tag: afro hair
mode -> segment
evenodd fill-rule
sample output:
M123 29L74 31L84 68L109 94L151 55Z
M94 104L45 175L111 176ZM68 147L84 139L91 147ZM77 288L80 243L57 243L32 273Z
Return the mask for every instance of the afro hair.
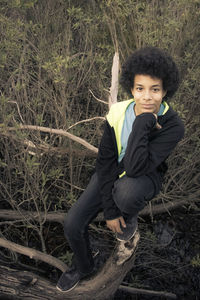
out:
M121 74L120 83L125 90L130 94L133 87L134 81L134 77L138 74L147 75L161 79L163 83L163 89L167 92L164 98L165 100L173 96L178 88L179 84L179 74L178 69L175 63L171 57L161 49L154 47L146 47L135 51L132 55L130 55L122 67L122 72Z

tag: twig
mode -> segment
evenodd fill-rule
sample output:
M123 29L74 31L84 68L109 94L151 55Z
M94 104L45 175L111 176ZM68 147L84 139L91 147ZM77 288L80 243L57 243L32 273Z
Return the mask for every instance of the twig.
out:
M97 101L102 103L108 105L108 102L107 102L96 97L93 92L89 89L90 94L91 93L95 100L97 100Z
M38 220L39 217L37 212L31 212L20 210L20 212L19 212L12 210L0 210L0 219L13 220L21 220L21 222L24 215L24 217L23 221L27 221L32 219L37 220ZM44 219L44 217L46 221L53 222L63 223L66 213L61 212L57 211L57 212L50 213L46 213L42 212L40 214L41 219Z
M17 223L20 223L24 221L24 219L16 219L18 220L8 221L0 222L0 226L5 225L13 225Z
M12 103L16 104L19 116L20 116L22 123L24 123L24 121L20 112L19 106L17 102L15 101L8 101L8 103Z
M67 270L68 268L68 266L64 263L58 259L50 255L46 254L43 253L37 250L22 246L7 240L3 238L0 238L0 246L24 255L28 256L32 259L40 260L49 264L57 268L63 272Z
M177 296L175 294L163 291L155 291L151 290L141 289L120 285L119 287L119 291L120 290L133 294L138 294L136 295L140 294L154 296L161 297L165 297L171 299L177 299Z
M67 128L67 130L68 130L79 124L92 121L97 119L104 120L105 120L105 117L94 117L92 118L79 121Z

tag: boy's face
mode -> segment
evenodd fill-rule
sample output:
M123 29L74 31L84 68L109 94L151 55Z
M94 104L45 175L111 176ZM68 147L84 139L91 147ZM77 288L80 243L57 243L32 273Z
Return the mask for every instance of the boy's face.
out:
M131 91L135 101L135 112L136 116L140 114L149 112L150 113L158 113L160 108L160 105L164 96L166 95L166 91L163 90L163 87L162 80L158 78L147 75L137 74L134 79L134 83L133 87Z

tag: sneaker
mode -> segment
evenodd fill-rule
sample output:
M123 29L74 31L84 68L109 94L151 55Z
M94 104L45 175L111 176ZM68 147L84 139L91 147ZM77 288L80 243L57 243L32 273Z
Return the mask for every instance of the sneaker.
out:
M81 278L81 277L80 273L74 268L73 268L68 271L65 271L61 276L59 279L56 287L59 291L64 292L68 292L75 288L76 286L79 282Z
M68 292L75 288L78 284L81 279L88 278L93 274L94 270L94 269L90 272L85 274L81 274L76 268L77 267L73 267L69 270L64 272L59 279L56 287L59 291L64 292Z
M122 232L123 231L122 235L121 233L116 233L116 239L119 241L127 241L131 239L135 234L137 230L138 226L137 216L134 216L133 218L126 222L126 227L121 227Z
M70 270L64 272L59 279L56 287L59 291L64 292L68 292L75 288L78 284L81 279L90 277L96 270L95 265L94 266L93 270L89 273L84 274L80 274L76 268L74 264L71 269L70 267ZM92 251L93 258L96 258L99 254L100 253L98 249L94 251Z

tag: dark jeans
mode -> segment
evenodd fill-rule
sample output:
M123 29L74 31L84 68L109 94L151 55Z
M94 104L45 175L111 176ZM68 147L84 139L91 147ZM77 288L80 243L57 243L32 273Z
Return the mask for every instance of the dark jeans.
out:
M89 273L93 268L94 264L89 242L88 230L88 226L102 208L102 205L98 180L96 172L92 177L87 187L76 203L72 207L69 211L65 219L64 228L65 235L75 256L76 265L80 273ZM116 181L113 188L113 199L123 215L133 216L143 209L147 202L153 198L156 192L152 180L147 176L143 176L135 178L131 178L126 176L126 175Z

